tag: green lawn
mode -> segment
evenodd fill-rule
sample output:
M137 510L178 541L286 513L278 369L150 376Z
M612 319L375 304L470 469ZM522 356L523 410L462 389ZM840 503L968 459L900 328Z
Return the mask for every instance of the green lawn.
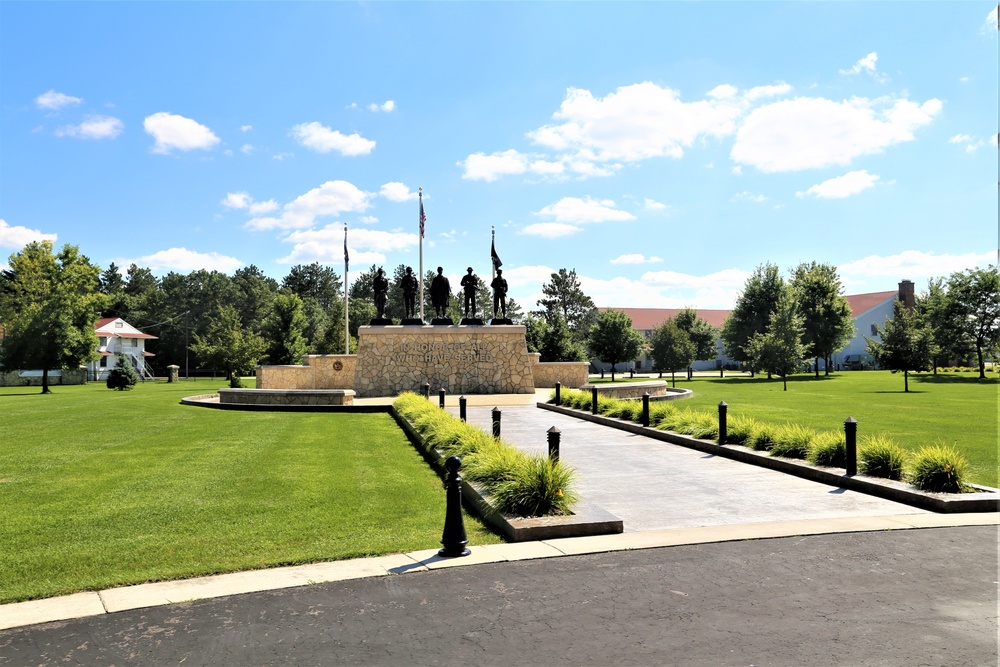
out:
M339 414L224 411L178 405L182 396L215 392L223 380L142 383L130 392L114 392L99 385L53 387L53 395L40 395L38 388L0 388L0 546L0 603L133 583L324 560L331 560L440 547L446 498L439 480L388 414ZM471 544L498 543L501 539L467 516L466 527Z
M908 449L915 450L924 445L944 443L953 446L964 454L970 462L970 482L1000 487L998 468L998 412L1000 408L1000 379L992 372L987 380L979 380L976 373L910 374L910 393L903 393L903 375L882 371L836 373L816 379L810 374L790 376L786 393L780 379L738 377L726 378L696 377L691 380L678 381L678 386L693 390L694 396L678 405L715 411L720 401L726 401L730 415L743 414L774 423L794 422L820 430L842 430L844 420L851 416L858 421L858 434L885 433Z

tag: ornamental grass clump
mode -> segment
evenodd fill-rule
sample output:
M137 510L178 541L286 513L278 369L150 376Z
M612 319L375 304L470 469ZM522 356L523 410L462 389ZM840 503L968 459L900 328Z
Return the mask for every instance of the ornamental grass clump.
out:
M495 507L504 514L520 516L543 516L553 514L569 514L578 497L571 491L573 476L573 471L562 464L539 454L522 456L510 472L509 476L496 484L491 490L491 499Z
M953 448L943 445L928 445L920 449L911 459L908 481L919 489L927 491L945 493L962 493L965 489L964 481L968 468L968 461Z
M907 458L907 451L885 435L877 434L868 436L862 436L858 451L859 465L859 472L865 475L893 480L901 480Z
M770 450L770 454L791 458L805 459L809 453L811 443L816 434L814 430L795 424L787 423L774 429L774 442Z
M807 459L811 463L822 466L833 467L846 467L846 443L844 434L836 431L825 431L819 433L813 438Z
M599 396L599 412L604 416L615 418L621 418L622 410L624 409L626 401L619 399L604 399Z
M412 392L404 392L393 404L399 414L408 420L430 446L445 454L463 457L462 473L465 478L480 485L496 509L503 513L521 516L542 516L550 514L569 514L577 497L573 490L574 471L558 462L552 462L546 457L528 454L441 409L425 398Z
M750 416L740 415L735 415L727 419L727 435L726 440L727 444L748 445L748 442L752 436L755 430L759 428L760 424L756 419Z
M672 420L678 411L676 407L668 403L657 403L650 406L650 426L659 428L661 423L665 420Z
M771 424L760 422L752 431L745 444L752 449L759 451L767 451L771 449L775 443L776 431L777 427Z

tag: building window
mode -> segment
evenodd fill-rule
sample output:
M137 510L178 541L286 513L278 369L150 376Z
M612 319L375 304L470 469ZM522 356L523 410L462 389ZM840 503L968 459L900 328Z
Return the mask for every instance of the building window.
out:
M101 336L99 339L99 347L104 348L107 346L107 342L108 340L106 336Z
M102 355L100 359L100 363L99 364L100 368L106 368L107 366L108 358L106 355Z
M876 324L872 323L874 324L871 324L871 335L874 336L878 336L878 332Z

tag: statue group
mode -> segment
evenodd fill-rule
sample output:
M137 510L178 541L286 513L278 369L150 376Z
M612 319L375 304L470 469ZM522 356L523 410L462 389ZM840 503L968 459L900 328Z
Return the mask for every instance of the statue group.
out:
M437 267L437 275L433 278L430 288L431 300L435 313L431 325L454 324L447 314L450 303L451 293L450 281L443 273L443 267ZM402 293L404 306L404 317L401 323L405 325L425 324L417 313L416 301L420 286L418 278L413 272L412 267L406 267L398 286ZM466 275L462 277L460 284L464 295L464 316L459 324L482 325L482 320L476 317L477 308L476 301L479 279L474 273L472 267L468 267ZM385 316L390 283L383 270L380 266L373 280L374 303L378 316L371 321L371 325L381 325L392 324L392 320ZM508 290L507 282L502 276L502 270L497 269L496 276L490 284L493 294L493 315L492 324L513 324L507 317L506 295Z

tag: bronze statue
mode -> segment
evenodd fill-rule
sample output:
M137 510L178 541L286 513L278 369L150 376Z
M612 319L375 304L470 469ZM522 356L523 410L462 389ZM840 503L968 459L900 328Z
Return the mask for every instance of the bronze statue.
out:
M400 286L403 292L404 300L404 309L407 317L412 318L416 317L415 302L416 295L419 289L419 283L417 277L414 275L411 267L406 267L404 276L402 278Z
M430 289L432 304L435 309L436 317L443 318L447 317L447 310L449 305L451 293L449 279L444 276L442 267L437 267L437 274L432 281Z
M506 280L502 278L502 269L496 269L496 275L491 284L493 291L493 317L496 318L498 310L501 311L503 320L507 320L506 307L506 294L508 290L508 285Z
M385 310L387 302L387 296L389 288L389 281L385 276L384 270L380 267L377 271L377 273L373 280L374 301L377 311L377 316L380 320L385 318Z
M478 277L474 275L472 267L468 267L466 276L465 274L460 283L464 290L464 317L469 318L475 318L476 310L476 295L478 284ZM471 316L470 313L470 303L471 305Z

